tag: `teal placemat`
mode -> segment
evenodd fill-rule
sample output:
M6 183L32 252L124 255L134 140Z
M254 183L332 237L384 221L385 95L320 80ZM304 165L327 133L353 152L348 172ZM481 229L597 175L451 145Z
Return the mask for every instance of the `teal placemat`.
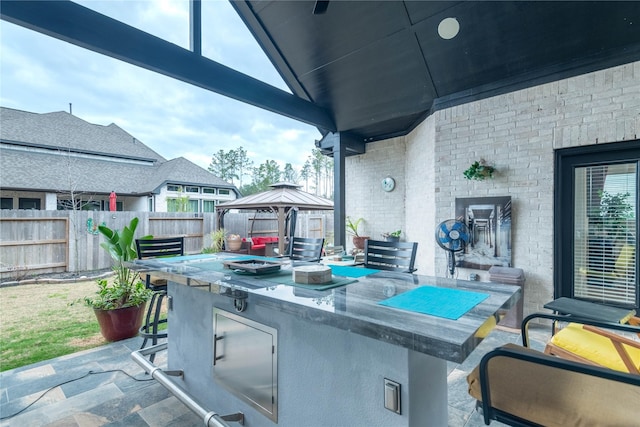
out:
M281 262L284 260L281 258L271 257L267 257L251 255L240 255L238 256L232 256L226 257L225 256L224 261L237 261L250 260L254 259L257 260L272 261L277 262Z
M431 286L420 286L420 287L385 300L378 303L378 304L394 308L426 314L449 319L456 320L485 299L489 297L489 294L461 290L448 288L443 288Z
M372 269L361 267L346 266L332 265L328 265L331 269L333 274L338 276L355 277L361 277L372 274L380 272L380 270Z
M214 257L210 254L196 254L194 255L178 256L163 258L162 259L163 262L178 262L194 260L201 259L212 258Z
M200 262L192 266L202 270L211 271L221 272L225 270L224 266L220 260L214 260L210 261L206 261Z

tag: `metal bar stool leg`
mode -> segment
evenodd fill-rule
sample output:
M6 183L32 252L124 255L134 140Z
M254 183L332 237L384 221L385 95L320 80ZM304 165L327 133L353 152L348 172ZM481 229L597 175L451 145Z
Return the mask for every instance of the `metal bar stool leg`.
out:
M165 338L168 336L167 332L158 332L159 325L167 322L167 319L160 319L162 307L162 304L166 296L166 291L164 290L154 294L150 301L145 318L145 323L140 329L140 335L144 338L140 349L145 348L148 340L151 339L153 346L157 344L159 338ZM150 361L153 362L156 354L150 354Z

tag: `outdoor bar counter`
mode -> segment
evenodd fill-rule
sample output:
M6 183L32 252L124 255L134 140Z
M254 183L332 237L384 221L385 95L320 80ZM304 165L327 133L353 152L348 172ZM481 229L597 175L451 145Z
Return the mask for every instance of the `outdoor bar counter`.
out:
M246 426L447 426L447 361L462 362L478 345L498 310L511 308L520 297L520 287L495 283L475 282L341 266L333 268L333 281L325 291L323 286L293 284L291 264L284 260L280 271L273 274L257 275L224 268L223 261L246 260L245 256L222 253L137 261L134 268L168 280L169 312L168 369L185 372L174 381L205 407L222 415L243 412ZM421 304L433 307L437 311L444 307L445 313L423 314ZM465 314L449 312L462 309Z

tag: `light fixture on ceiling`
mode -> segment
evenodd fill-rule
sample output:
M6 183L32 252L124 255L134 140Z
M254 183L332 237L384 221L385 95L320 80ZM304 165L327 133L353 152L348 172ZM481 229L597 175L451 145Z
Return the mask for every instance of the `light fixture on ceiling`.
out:
M460 29L460 25L456 18L449 17L442 20L438 26L438 33L441 38L447 40L454 38L458 33Z

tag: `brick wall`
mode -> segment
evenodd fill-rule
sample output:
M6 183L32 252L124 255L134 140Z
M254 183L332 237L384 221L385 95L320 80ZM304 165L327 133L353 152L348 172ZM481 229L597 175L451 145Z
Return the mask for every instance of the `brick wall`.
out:
M554 149L637 139L640 135L640 62L630 64L530 88L436 112L405 137L368 144L366 154L347 158L347 215L366 217L368 230L374 237L396 222L402 222L406 240L419 241L417 265L421 274L446 276L446 253L438 247L433 237L436 223L454 216L455 197L511 196L513 205L512 228L512 266L524 269L526 278L525 293L525 314L538 310L553 297L553 240ZM496 178L488 181L468 181L461 173L481 157L497 169ZM379 181L388 174L394 176L399 186L393 193L383 193ZM472 270L458 269L458 277L466 279ZM481 280L489 280L486 272L472 271L480 274Z

